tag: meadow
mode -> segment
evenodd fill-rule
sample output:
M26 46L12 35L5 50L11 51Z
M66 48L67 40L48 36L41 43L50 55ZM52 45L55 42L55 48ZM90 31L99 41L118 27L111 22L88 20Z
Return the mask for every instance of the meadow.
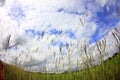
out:
M120 80L120 46L119 42L120 38L116 33L112 32L112 34L116 41L116 45L119 50L117 54L116 52L112 57L110 57L106 60L104 60L104 55L102 54L106 54L107 56L106 51L106 40L104 37L103 40L96 42L96 46L99 53L99 58L100 64L97 65L92 63L95 61L91 60L94 58L88 56L87 50L88 46L86 44L80 51L84 50L83 51L83 53L85 53L86 58L82 58L83 62L83 67L84 68L80 69L75 70L77 71L71 70L71 67L70 68L70 70L65 71L67 72L59 73L46 73L34 72L30 72L26 71L22 68L20 68L16 65L13 65L7 64L3 62L4 70L4 80ZM119 32L115 27L115 31L119 34ZM71 61L68 66L70 66L72 66L72 65ZM68 48L68 53L70 53L69 49L69 45ZM69 61L70 60L70 56L68 56ZM60 46L60 50L61 52L61 48Z
M3 63L4 67L4 79L7 80L120 80L120 52L118 53L116 53L113 57L108 59L107 61L103 61L102 64L101 64L97 66L95 66L91 68L86 68L79 71L75 71L67 72L59 74L55 74L41 73L27 72L22 69L17 67L18 66L10 65L9 65L5 63Z

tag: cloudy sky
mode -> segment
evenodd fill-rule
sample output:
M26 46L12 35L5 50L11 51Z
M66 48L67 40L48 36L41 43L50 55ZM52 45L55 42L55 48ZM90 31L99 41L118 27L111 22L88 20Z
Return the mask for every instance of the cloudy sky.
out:
M61 53L58 51L60 46L61 47L64 54L66 54L66 45L69 44L73 46L77 44L78 40L79 41L81 45L86 43L88 44L92 44L96 41L93 39L99 40L108 34L108 32L112 30L119 23L120 19L120 0L53 0L4 0L0 0L0 47L2 48L4 41L8 35L11 35L10 41L10 45L14 45L16 41L18 41L22 44L16 47L12 47L7 53L11 53L11 51L16 53L17 52L19 54L13 54L11 55L9 54L10 57L8 58L9 63L13 63L9 61L12 61L11 57L15 57L19 55L22 51L27 54L30 53L35 53L33 54L35 55L31 54L28 56L32 55L36 60L39 64L39 61L43 61L49 57L50 58L55 53ZM57 55L57 58L61 56L59 55L61 54ZM77 53L76 50L75 53ZM21 57L22 58L26 56ZM47 54L50 53L52 54ZM78 55L73 55L76 56Z

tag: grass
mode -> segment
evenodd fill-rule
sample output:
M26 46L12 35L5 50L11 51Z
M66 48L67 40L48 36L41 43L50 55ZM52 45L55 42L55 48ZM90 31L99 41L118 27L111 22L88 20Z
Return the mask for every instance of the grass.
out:
M84 69L79 71L80 70L71 72L72 71L71 68L72 64L71 59L71 55L74 50L74 48L71 44L66 44L67 55L68 59L68 72L67 72L60 74L51 74L39 73L27 72L22 69L17 67L18 66L10 65L3 63L4 67L4 79L7 80L120 80L120 52L116 55L113 57L104 62L103 59L104 54L106 54L106 49L107 41L106 43L106 38L105 36L102 40L98 41L97 42L95 38L96 44L96 45L98 52L99 52L98 57L102 63L100 65L96 66L93 65L93 57L92 55L88 56L89 52L88 50L91 49L89 45L85 44L82 44L82 46L79 40L78 41L77 46L75 46L76 49L78 49L78 51L83 53L85 55L80 57L82 60ZM2 46L5 50L9 49L21 43L20 40L15 43L18 43L11 46L10 45L10 41L11 35L7 35L9 36L5 39L5 43ZM116 41L115 40L115 44L120 50L120 46L119 42L120 38L118 34L119 34L119 30L116 28L114 28L115 32L113 30L112 34ZM57 65L63 61L59 60L55 65L57 70ZM59 52L62 53L62 49L60 45L59 50ZM19 57L15 58L15 64L17 64L17 60L18 58ZM50 39L51 44L53 43L54 39ZM77 60L78 66L79 69L79 60ZM54 55L54 58L56 58L56 52ZM31 56L31 64L34 59L33 60ZM88 63L92 66L90 69ZM34 50L32 51L34 52L38 50L38 49ZM44 37L44 33L43 32L42 38ZM62 36L61 34L60 38ZM51 50L51 48L48 49ZM81 22L81 19L80 20ZM94 49L93 50L94 52Z
M10 65L3 63L4 67L4 79L7 80L37 80L33 77L35 76L31 73L26 72L22 69L17 67L17 66Z
M78 71L71 72L67 72L60 74L55 74L35 73L27 72L15 66L11 65L10 65L3 63L4 67L4 76L5 80L120 80L120 53L118 53L112 58L111 58L105 62L104 61L101 65L92 67L93 68L88 68Z

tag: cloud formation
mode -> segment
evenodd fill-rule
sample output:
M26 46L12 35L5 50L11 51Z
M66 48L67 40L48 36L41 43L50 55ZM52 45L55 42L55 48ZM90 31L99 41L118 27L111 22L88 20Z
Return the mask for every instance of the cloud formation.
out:
M26 66L26 70L29 70L30 66L32 66L32 70L35 71L40 71L46 64L49 73L49 70L55 69L55 65L50 65L53 64L59 64L60 70L63 71L67 70L67 66L69 61L68 58L69 55L72 56L71 59L74 63L75 65L78 58L84 54L78 50L76 47L79 41L81 47L85 44L93 45L95 41L94 38L98 41L108 34L114 27L119 24L120 18L120 2L117 0L64 0L54 0L56 1L50 0L10 0L6 0L5 4L1 7L0 8L0 40L0 46L1 50L0 54L2 54L1 59L5 62L13 64L17 63L21 66ZM16 44L16 42L22 43L21 44L16 46L6 51L2 50L2 45L1 45L6 38L10 33L11 37L10 44ZM68 53L67 47L69 44L71 52L72 53ZM62 70L62 65L64 65L65 70ZM34 66L35 64L38 66ZM73 66L74 68L77 66ZM15 60L16 62L13 61Z

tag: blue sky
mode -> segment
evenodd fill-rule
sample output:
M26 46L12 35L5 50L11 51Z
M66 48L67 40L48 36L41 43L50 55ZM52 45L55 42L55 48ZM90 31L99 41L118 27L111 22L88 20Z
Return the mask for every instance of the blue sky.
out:
M36 18L44 18L42 19L38 19L38 21L36 21L37 19L32 22L30 22L34 24L30 25L26 25L24 28L27 26L29 28L24 29L24 30L29 37L28 33L31 33L31 37L40 36L42 36L42 32L44 32L44 36L46 34L60 36L61 34L65 34L66 36L67 37L71 39L76 39L85 38L81 36L83 35L90 38L89 42L90 44L95 42L94 39L94 37L97 41L99 40L109 32L112 28L116 26L120 19L120 15L119 10L120 10L119 1L115 0L108 1L106 0L101 1L91 0L80 1L78 0L73 1L73 5L72 2L70 5L66 4L62 4L68 1L70 0L62 1L59 4L56 0L55 3L51 1L44 1L41 7L44 7L42 8L33 7L34 8L33 11L29 9L31 8L28 8L32 6L29 5L28 7L28 4L26 9L25 5L26 7L25 3L23 7L22 2L15 0L12 4L10 9L8 13L12 20L16 21L20 28L21 23L26 19L26 21L29 16L28 17L27 13L33 13L28 21L29 23L30 19L35 19L34 18L34 16L36 16ZM78 18L81 16L83 21L81 23L82 25L84 20L85 21L87 25L83 27L87 28L82 30L84 30L82 34L81 30L78 30L78 34L76 34L75 29L79 28L80 25L77 23L80 23L77 18ZM91 29L87 27L91 25L88 23L93 23L97 26L94 27L96 28L91 34L87 32L90 31L91 33ZM46 31L42 30L41 31L42 27L47 27L47 25L51 25L49 29ZM89 15L91 16L85 19L85 15ZM58 18L58 24L54 23L57 21ZM66 25L66 27L64 30L64 25ZM63 29L59 29L61 28L59 26L63 27ZM34 13L35 10L35 12L37 11L39 13ZM61 18L57 16L62 16L62 18ZM67 17L68 15L69 19L67 19L66 15ZM49 14L52 14L52 17L50 17L51 15ZM72 21L72 24L70 24L71 22L69 21ZM41 16L37 16L35 15L40 15ZM49 7L48 9L45 7ZM41 22L43 23L39 23L39 21ZM55 17L54 18L54 19L51 18ZM49 21L46 20L49 19ZM74 24L74 21L76 23ZM53 4L48 4L51 3ZM58 3L58 7L57 5ZM72 20L73 18L73 22ZM39 2L38 3L39 5ZM47 3L44 3L45 2ZM28 12L27 11L28 9ZM33 18L32 17L33 15Z
M5 62L11 63L15 61L14 58L19 57L18 59L21 61L20 65L25 65L29 63L32 59L34 59L36 66L40 67L46 65L47 65L48 70L50 70L54 68L54 62L64 57L63 64L65 64L65 68L67 71L68 57L70 55L72 56L71 61L75 64L77 60L81 59L80 56L84 56L83 52L75 46L84 47L85 44L94 45L95 41L99 41L101 39L105 36L107 36L106 41L107 39L107 43L109 47L108 52L109 53L113 53L115 52L117 48L116 47L113 43L115 43L114 38L107 34L113 29L113 28L119 25L120 25L120 0L6 0L5 4L4 5L0 7L0 38L0 50L1 50L3 45L2 44L3 42L10 33L11 35L11 40L10 45L12 45L18 42L22 43L21 45L17 46L17 48L13 47L13 48L7 51L9 53L4 55L4 57L0 57L3 61L8 60ZM97 50L95 47L95 51L91 49L93 51L91 51L95 58L96 59ZM60 49L65 54L60 54ZM71 51L67 50L67 45ZM1 51L0 53L1 54L5 53ZM45 64L44 61L48 61ZM74 69L76 65L73 65ZM110 46L109 45L113 45L114 46Z
M59 2L55 1L46 1L48 0L43 1L43 5L39 0L38 4L34 5L35 1L33 4L33 6L31 6L32 2L31 0L31 3L27 3L27 0L25 5L24 3L23 5L22 1L17 0L13 0L8 11L8 16L19 25L20 29L24 28L24 32L30 37L30 36L34 38L36 36L42 36L43 31L45 36L46 34L59 36L63 34L66 35L66 38L73 39L77 39L89 37L89 42L90 44L95 42L94 39L99 40L109 32L112 28L116 26L120 19L120 15L119 10L120 10L119 1L115 0L108 1L106 0L101 1L93 0L84 0L80 1L78 0L72 1L69 5L64 3L66 3L70 1L68 0ZM95 26L93 32L92 29L88 27L91 26L93 26L89 23L93 23ZM86 28L84 29L78 29L80 25L80 27L82 26ZM78 21L78 19L80 16L81 18L82 22ZM35 5L39 5L41 6L40 8ZM44 31L44 27L45 29L46 27L47 31ZM85 26L79 24L83 24L87 26ZM47 28L48 26L49 25L50 25L49 28ZM28 26L27 24L31 23ZM88 16L90 17L85 17ZM76 32L77 29L77 34ZM48 10L47 8L48 6ZM30 16L29 14L30 12ZM42 28L43 30L41 30ZM36 18L38 19L35 19ZM43 19L40 19L41 18ZM50 20L47 20L48 19ZM26 21L26 24L25 23ZM28 28L25 28L26 27ZM28 34L29 33L31 34Z
M102 38L103 36L107 35L108 32L109 31L116 26L116 25L120 20L120 13L116 13L116 11L119 7L120 9L120 6L114 5L110 5L110 6L105 5L105 6L101 8L101 10L96 13L96 17L92 20L97 19L95 21L97 25L98 23L98 26L94 34L91 36L91 40L94 41L93 39L96 38L96 40L98 40ZM100 32L103 31L104 33L104 30L108 30L107 31L106 33L99 36ZM107 11L107 8L109 7L109 11ZM116 15L113 15L114 14Z

